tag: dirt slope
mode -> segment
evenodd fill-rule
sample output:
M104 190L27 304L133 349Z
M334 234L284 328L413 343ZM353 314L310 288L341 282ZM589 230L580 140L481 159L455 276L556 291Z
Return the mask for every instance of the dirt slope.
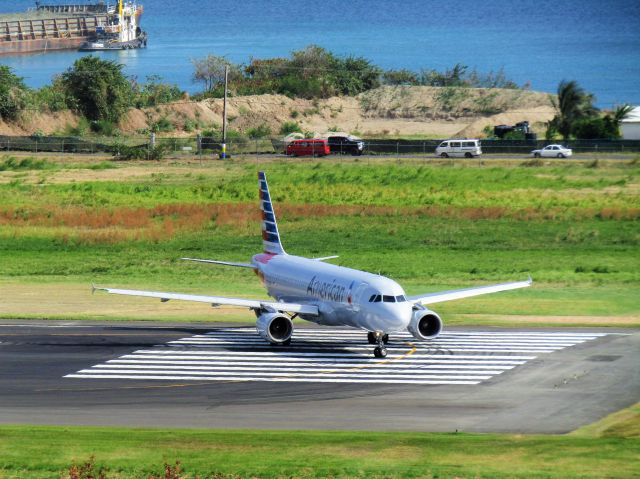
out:
M233 97L229 99L228 112L229 125L231 129L243 132L250 128L267 127L273 135L278 135L284 122L297 122L305 132L320 134L330 131L344 131L363 136L398 136L417 135L429 137L481 136L484 127L500 124L513 124L527 119L540 134L544 131L544 123L554 117L554 111L548 94L521 90L476 89L420 87L383 87L354 97L336 97L323 100L292 99L281 95L268 95ZM161 133L165 136L191 136L200 131L220 128L222 121L222 99L195 102L187 100L143 110L133 108L120 123L119 128L126 134L145 134L158 121L171 124L174 130ZM0 121L0 134L9 135L32 134L37 131L47 134L57 133L77 124L78 117L70 112L52 114L31 114L16 123L8 124Z

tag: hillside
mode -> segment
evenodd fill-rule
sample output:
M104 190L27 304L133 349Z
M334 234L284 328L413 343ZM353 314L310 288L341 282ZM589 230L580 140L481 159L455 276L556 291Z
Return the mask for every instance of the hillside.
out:
M330 130L349 132L366 137L379 136L470 137L481 136L484 127L528 120L538 134L544 132L544 124L555 115L549 94L521 90L460 88L414 87L383 87L352 97L337 97L321 100L292 99L281 95L266 95L235 97L229 99L228 110L229 128L242 132L252 128L267 129L277 136L284 122L296 122L305 132L322 133ZM162 134L168 136L191 136L199 131L219 128L222 122L222 99L209 99L197 102L186 100L147 109L132 109L120 123L119 129L127 135L144 134L154 126L163 123ZM0 121L0 135L22 135L37 132L48 134L61 133L77 125L80 118L70 112L52 114L30 113L11 125Z

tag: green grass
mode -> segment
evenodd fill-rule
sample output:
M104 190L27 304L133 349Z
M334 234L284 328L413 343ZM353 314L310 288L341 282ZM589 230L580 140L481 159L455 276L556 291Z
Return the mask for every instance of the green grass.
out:
M68 167L62 162L32 178L27 172L0 174L0 281L16 284L104 284L262 297L264 292L254 275L241 270L179 262L181 256L246 261L261 248L256 200L258 166L267 170L285 247L291 253L310 257L340 254L337 264L384 274L399 281L409 294L534 277L533 289L438 305L452 324L505 324L503 315L519 315L526 325L527 316L573 317L569 325L590 325L592 320L575 317L600 316L599 325L612 316L632 318L631 326L640 324L640 300L636 292L640 285L639 168L626 162L605 162L597 170L574 162L555 162L539 168L525 168L510 162L494 162L486 168L475 162L449 164L383 161L359 162L288 160L254 164L249 161L201 163L185 162L119 164L116 170L100 170L102 163ZM0 316L31 317L29 312L0 309ZM74 317L65 311L55 312L65 318Z
M630 478L639 475L640 438L616 436L536 436L473 434L271 431L206 431L60 427L2 426L0 430L0 475L1 479L66 477L69 466L95 456L96 464L108 468L107 478L146 478L152 473L159 475L163 464L181 462L185 477L244 478L414 478L554 478Z

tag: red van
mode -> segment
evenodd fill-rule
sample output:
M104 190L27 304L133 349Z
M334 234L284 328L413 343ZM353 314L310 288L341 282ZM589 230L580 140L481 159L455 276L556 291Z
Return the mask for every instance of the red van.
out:
M326 139L301 139L299 140L294 140L287 145L286 151L286 155L295 156L317 156L322 157L330 154L330 148Z

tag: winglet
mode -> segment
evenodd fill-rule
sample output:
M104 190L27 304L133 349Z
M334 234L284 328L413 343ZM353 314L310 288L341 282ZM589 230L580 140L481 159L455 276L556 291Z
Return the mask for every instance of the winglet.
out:
M339 258L339 256L337 255L334 255L330 256L313 258L313 260L318 261L326 261L326 260Z

